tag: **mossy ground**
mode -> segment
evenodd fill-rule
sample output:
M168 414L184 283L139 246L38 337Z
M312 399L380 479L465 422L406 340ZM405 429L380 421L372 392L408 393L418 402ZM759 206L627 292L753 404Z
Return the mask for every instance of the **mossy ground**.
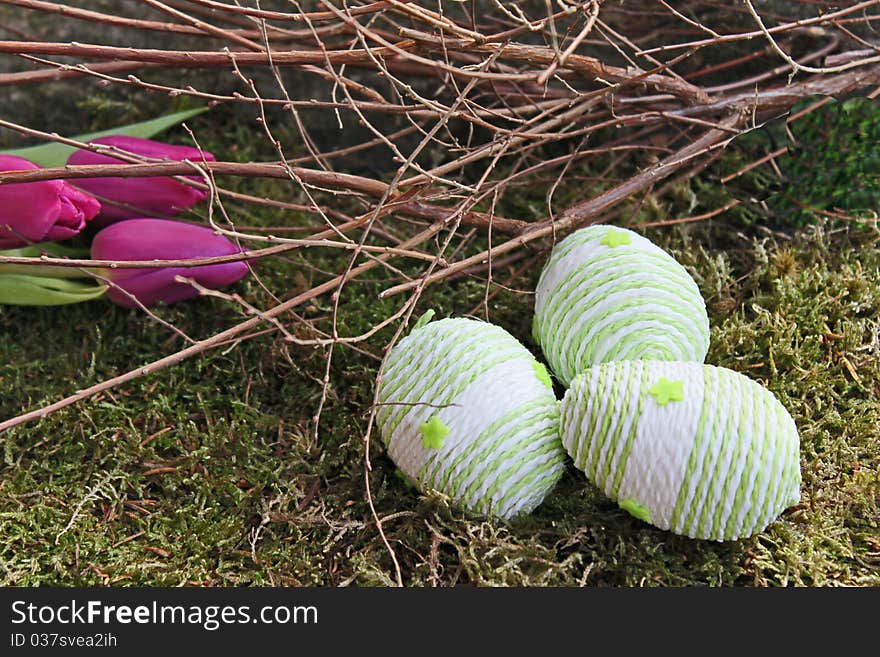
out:
M364 437L377 359L344 346L334 349L329 392L316 433L312 420L320 401L327 351L297 346L272 333L216 350L0 436L0 584L127 585L298 585L389 584L394 568L365 501ZM371 491L406 584L559 585L777 585L880 584L880 257L877 227L869 222L836 222L814 215L788 223L783 215L727 212L705 222L645 232L688 266L706 296L713 333L708 362L741 371L766 384L792 413L802 435L802 503L754 538L728 543L694 541L664 533L634 519L607 500L572 467L534 515L508 523L474 518L404 486L376 439L372 448ZM62 308L0 308L0 417L11 417L183 347L183 340L139 313L94 302ZM493 286L487 315L536 350L529 333L533 286L544 257L538 250L532 268L510 281L508 267L494 273L514 289ZM311 252L264 260L257 269L268 289L281 293L309 286L345 264L345 255ZM339 334L359 334L397 310L401 300L376 301L386 273L377 270L374 281L349 287L339 307ZM221 110L191 122L205 147L230 160L257 156L253 128ZM208 336L242 318L238 306L215 298L160 310L161 316L195 338ZM474 277L429 288L418 305L445 315L469 313L482 303L487 285ZM91 101L78 110L99 128L145 117L150 108L123 101ZM717 176L712 171L689 184L685 210L720 206ZM312 221L273 210L253 210L247 221L269 225ZM271 300L253 277L234 290L264 307ZM320 323L332 311L332 303L324 297L299 310ZM251 192L285 193L281 183L224 181ZM390 336L389 328L359 346L376 356ZM654 220L679 209L659 202L643 206ZM519 212L528 216L531 206L525 191ZM543 201L543 190L534 190L536 215ZM818 135L811 144L818 154L824 147Z
M269 337L247 341L228 353L214 352L4 435L0 484L0 560L5 584L387 584L392 563L371 522L364 496L362 439L375 369L369 358L339 350L331 372L332 387L316 442L310 421L320 397L323 354ZM796 232L791 239L744 237L735 252L720 253L691 236L657 234L696 274L710 305L713 342L708 361L742 371L766 383L794 415L802 437L803 502L754 539L722 544L677 538L636 521L605 499L573 468L534 516L509 523L477 520L406 488L394 475L394 465L376 449L371 489L408 583L553 584L880 584L880 537L878 533L880 375L877 313L880 297L875 232L863 228L831 229L819 226ZM140 314L94 303L62 309L5 309L0 317L0 379L3 416L41 405L73 390L161 355L178 344ZM208 335L233 319L236 311L212 299L167 311L165 316L193 335ZM527 342L529 298L502 291L495 299L490 316ZM482 285L464 281L424 300L444 313L464 313L482 299ZM383 318L383 306L366 297L343 309L366 325Z

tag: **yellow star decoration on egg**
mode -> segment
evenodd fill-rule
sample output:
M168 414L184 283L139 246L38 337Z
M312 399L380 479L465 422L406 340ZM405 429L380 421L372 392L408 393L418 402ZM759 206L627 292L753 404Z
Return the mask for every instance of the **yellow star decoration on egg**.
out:
M441 421L438 415L434 415L426 422L419 426L419 430L422 435L422 446L427 449L439 449L443 444L444 438L450 433L450 428Z
M631 244L631 237L628 232L612 229L607 231L600 241L600 243L609 247L610 248Z
M684 397L683 381L672 381L662 376L660 380L648 389L648 393L654 396L658 405L664 406L671 401L682 401Z

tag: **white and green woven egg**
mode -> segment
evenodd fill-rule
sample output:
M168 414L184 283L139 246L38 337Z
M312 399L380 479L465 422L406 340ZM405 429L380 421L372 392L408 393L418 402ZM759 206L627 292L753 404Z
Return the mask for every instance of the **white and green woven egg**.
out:
M651 361L623 361L603 364L590 369L575 378L562 403L561 431L563 444L576 465L596 485L631 514L665 530L701 539L732 540L761 531L786 508L800 500L799 438L793 419L772 393L743 375L723 368L695 363Z
M392 349L380 384L377 423L389 454L405 476L422 490L437 490L473 512L507 518L535 509L563 473L565 455L559 436L559 407L546 369L518 341L500 327L470 319L456 318L427 323L420 320L415 329Z
M629 230L605 225L595 225L576 231L555 246L537 284L533 337L540 346L552 370L567 385L579 372L599 363L620 360L674 360L703 362L709 346L709 324L705 305L697 285L684 268L667 253L645 238Z

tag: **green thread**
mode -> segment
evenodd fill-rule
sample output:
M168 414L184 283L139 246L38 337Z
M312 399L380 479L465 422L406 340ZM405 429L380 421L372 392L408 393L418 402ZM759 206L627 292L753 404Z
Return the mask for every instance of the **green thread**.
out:
M479 327L467 327L453 333L447 330L449 328L443 320L432 324L426 330L406 337L391 351L383 376L384 384L379 393L387 399L409 385L410 389L414 386L416 381L426 378L428 373L437 370L442 366L457 365L462 351L470 348L473 343L482 341ZM400 376L401 371L406 372L406 376ZM430 334L430 340L425 338Z
M597 388L597 397L602 401L596 412L596 422L593 427L590 449L587 453L587 458L589 470L585 467L585 472L599 487L603 487L602 482L597 479L598 470L603 451L606 451L606 446L611 447L610 425L613 416L616 416L616 398L618 391L618 386L614 385L613 377L608 386L602 386L604 379L609 379L608 375L600 378Z
M532 332L561 381L567 384L580 371L598 363L624 359L675 360L703 360L708 346L708 319L699 288L684 268L668 254L630 231L600 225L574 232L555 247L538 283L536 310ZM632 242L636 237L639 247L610 255L607 249L596 248L601 244L606 246ZM562 265L567 269L557 281L549 289L551 273ZM579 261L571 256L582 248L584 257ZM653 324L658 330L648 332L646 324ZM638 325L638 331L625 329Z
M720 437L722 447L726 449L729 444L730 458L721 462L728 463L727 473L717 473L725 478L720 489L718 498L715 502L711 525L707 535L721 538L721 518L735 471L737 466L738 459L742 444L740 436L748 422L744 392L743 378L735 378L732 382L739 392L737 396L738 402L731 410L731 415L738 416L738 422L736 426L736 430Z
M707 443L700 476L697 482L697 488L686 523L686 527L691 528L688 535L701 536L711 508L712 485L721 450L717 448L716 441L728 430L733 414L729 413L723 414L720 400L730 400L732 396L731 389L731 380L724 376L724 371L718 368L710 367L704 369L704 376L707 369L713 373L714 384L704 389L704 399L714 397L716 402L714 412L711 418L712 422L711 427L707 429L704 439Z
M607 225L595 225L582 228L572 233L553 247L548 265L553 265L574 250L592 243L595 246L604 234L610 227ZM636 241L647 241L636 233L629 231ZM617 228L621 231L626 231L627 229Z
M637 409L635 415L635 421L628 436L621 455L615 475L610 496L613 501L618 498L619 490L623 477L631 450L636 437L639 419L641 418L645 396L643 392L647 385L647 381L649 373L649 368L640 362L638 371L640 382L638 389L639 393L637 397Z
M455 376L448 376L448 378L430 378L429 383L441 381L441 386L437 390L429 387L417 389L414 393L402 399L395 399L399 403L417 403L424 402L430 397L432 405L445 406L451 404L453 399L483 373L496 366L517 358L518 356L514 350L500 351L488 351L483 359L472 362L471 367L463 374L457 371ZM408 406L400 406L396 415L389 422L389 431L393 432L409 411ZM439 366L438 370L442 372L443 368Z
M458 487L472 471L478 460L473 455L482 451L490 451L495 442L487 443L487 437L494 441L502 441L519 431L528 413L543 406L542 400L534 400L509 411L489 425L464 449L458 452L455 457L444 460L437 458L425 463L420 473L422 481L431 482L434 488L450 491L451 496L462 498L462 492Z
M477 486L472 483L464 497L469 497L484 489L478 500L485 506L492 504L500 511L506 513L509 501L516 499L523 490L528 488L536 477L547 475L558 479L561 475L564 456L556 447L553 440L557 431L558 416L550 414L541 418L545 425L525 440L513 445L504 452L494 452L492 456L495 463L507 463L514 455L521 458L506 469L497 468L492 478L486 478ZM509 484L509 490L496 501L495 496L501 491L502 484ZM549 454L550 459L545 459L543 464L534 462ZM524 471L523 475L516 477L517 474ZM535 444L542 446L535 450Z
M529 491L522 503L520 508L526 508L536 506L556 484L564 473L564 452L557 449L552 449L549 443L541 451L534 454L536 458L550 455L542 461L531 465L527 475L517 479L515 484L497 501L501 508L508 509L511 501L518 499L522 500L525 491ZM558 435L556 427L552 427L543 432L541 436L551 440Z
M503 484L512 484L512 494L521 489L533 476L544 474L550 483L543 491L542 498L563 473L564 453L558 442L558 430L559 414L556 404L549 406L542 400L534 400L510 411L483 431L477 438L450 463L434 463L431 471L425 472L425 481L431 481L436 489L446 491L454 498L468 504L470 508L486 513L492 512L506 516L508 509L500 503L505 499L493 502L492 495ZM520 481L513 479L522 466L522 458L506 469L498 467L512 457L526 455L538 445L538 454L550 454L551 458ZM518 435L522 436L503 452L499 451L502 445ZM475 497L475 493L486 486L487 482L492 482L480 496ZM524 425L529 426L531 431L523 432ZM437 482L438 474L443 476Z
M611 432L611 421L620 419L621 415L617 410L618 398L621 394L626 401L627 395L626 387L618 385L621 369L628 369L627 363L615 363L599 370L608 373L600 379L598 389L598 396L607 401L605 408L611 410L603 412L600 406L601 425L597 427L598 431L598 440L594 433L595 450L591 449L588 455L590 461L589 471L585 470L598 487L604 489L610 463L608 456L616 446L615 438L619 432ZM600 473L600 467L603 463L607 468Z
M668 259L657 254L637 251L614 255L614 267L609 267L607 254L598 254L578 264L554 289L545 291L547 295L540 314L545 320L538 325L543 328L547 325L546 320L573 304L580 305L591 297L571 299L574 294L585 288L590 290L592 296L605 285L616 289L643 289L647 287L666 291L687 303L693 302L693 307L699 310L702 304L704 314L704 304L695 283L684 270L670 270ZM538 291L542 289L539 280Z
M713 393L717 386L710 379L714 378L715 368L707 367L702 370L703 388L703 396L700 414L697 424L694 440L671 519L670 527L678 533L686 533L688 525L687 521L682 524L682 514L692 488L695 490L690 498L691 509L695 508L694 503L698 485L705 461L706 451L703 446L707 439L706 425L714 402L718 401ZM697 460L702 452L703 460L698 465Z
M736 382L719 371L719 379L724 385L717 393L719 401L726 400L726 407L732 410L723 414L723 406L719 408L716 418L718 423L714 428L710 440L709 449L712 455L711 464L702 478L706 483L705 495L700 508L700 513L696 523L696 536L711 536L712 519L715 508L720 501L716 497L714 482L721 476L720 469L725 460L725 436L738 435L738 414L733 411L740 402Z
M421 365L412 372L408 372L403 384L397 387L405 387L405 391L388 395L382 402L402 404L424 402L429 391L431 392L431 403L442 406L451 403L452 399L484 372L493 367L521 356L520 344L504 344L492 349L477 350L478 356L467 359L481 341L476 337L473 344L460 344L454 346L448 358L437 361L426 359L430 364L427 368ZM388 412L394 414L386 418L386 425L390 435L410 410L407 406L395 406ZM440 389L432 389L431 385L441 380ZM437 379L438 372L444 373L443 378ZM464 369L461 363L468 363L468 368Z
M617 422L614 433L610 439L610 445L601 476L601 486L604 491L608 489L608 481L611 476L611 469L619 449L621 439L626 423L629 419L629 411L633 396L629 392L625 379L629 378L631 369L641 366L636 363L623 362L614 367L614 386L618 392L622 393L622 406L619 412L615 410ZM634 436L638 421L637 416L629 427L630 436Z
M571 456L577 467L576 453L580 443L579 437L583 434L580 428L583 415L578 412L584 407L580 395L581 383L586 375L582 374L575 378L569 388L564 394L561 404L560 432L563 445L565 449ZM572 397L577 397L577 401L572 401Z
M616 305L601 317L590 317L589 307L574 307L562 319L557 321L557 326L577 326L578 330L562 332L546 344L545 351L549 358L553 353L563 371L574 369L571 375L596 364L624 359L619 356L625 350L631 350L636 346L642 346L642 353L653 354L662 358L645 358L649 360L700 360L708 344L708 333L703 334L694 331L695 326L694 315L682 314L680 305L669 303L662 299L654 298L649 301L644 299L636 299ZM605 321L609 317L613 317L613 321Z
M410 335L395 346L390 353L379 392L379 401L385 404L377 413L377 420L384 429L383 434L386 443L400 419L409 409L394 406L395 403L406 403L417 400L425 391L424 383L428 378L428 373L440 370L444 363L456 363L457 359L453 358L457 350L467 348L472 340L477 342L478 338L476 327L471 331L461 330L458 341L443 333L447 326L445 320L431 325L432 341L433 350L426 353L424 341L420 339L423 332L416 336ZM421 388L417 388L419 381L423 384ZM448 338L444 343L444 337Z
M669 515L669 530L700 539L729 540L751 535L767 526L781 512L799 498L800 474L798 431L786 410L770 392L741 374L722 368L693 363L679 363L665 369L644 360L601 364L576 377L563 400L562 421L563 441L576 466L583 470L590 480L634 516L655 524L651 517ZM621 482L639 430L658 433L643 436L653 440L670 440L659 417L651 420L657 424L642 427L643 404L652 391L659 402L676 401L678 384L687 381L689 386L702 384L702 402L697 410L696 429L679 484L668 509L647 508L631 495L619 500ZM683 382L665 379L659 374L673 372L681 368ZM620 418L607 422L609 413ZM639 403L634 413L629 405Z
M593 257L568 274L567 278L547 293L547 302L538 308L536 330L538 341L548 356L568 353L565 345L575 339L575 345L590 344L584 337L591 327L606 317L644 306L646 297L654 305L664 306L668 311L679 315L682 320L676 321L665 315L664 324L687 336L687 344L694 346L701 359L708 345L708 321L703 300L695 283L684 270L670 270L668 258L648 253L628 252L615 257L614 267L607 267L607 258ZM602 316L589 317L589 310L594 304L604 301L613 293L629 292L639 298L608 308ZM574 317L575 313L590 320L580 332L560 331L559 327L584 325ZM641 318L629 317L617 322L615 326L628 325ZM667 293L670 298L658 298L656 294L646 295L646 291ZM657 322L657 311L647 314L647 319ZM686 349L680 349L683 356L691 353ZM565 338L564 344L557 345L558 340ZM585 296L582 289L590 289ZM595 364L588 360L587 365Z
M468 319L442 320L421 326L395 346L388 358L379 393L382 406L376 417L384 440L395 449L390 453L421 490L436 490L471 511L505 517L535 508L563 473L565 456L559 437L560 406L553 393L550 373L517 341L500 327ZM509 394L489 391L486 403L479 401L483 386L504 386L504 379L480 378L501 365L517 384ZM480 414L502 415L485 427L480 420ZM449 406L441 418L432 408ZM471 400L466 404L459 403L462 392ZM476 436L474 425L484 426ZM481 387L468 391L476 383Z
M762 449L770 440L762 439L766 434L766 410L764 406L765 395L762 390L755 394L749 396L749 403L743 405L750 407L752 423L750 439L743 457L743 468L739 476L739 481L733 481L734 486L732 507L726 523L722 529L723 537L728 540L737 538L743 530L746 518L738 519L744 505L746 496L750 493L749 486L757 487L757 480L760 475L760 463L755 469L755 452L759 442Z
M765 497L769 481L770 472L765 471L767 449L772 447L769 440L760 440L760 451L757 455L757 463L753 464L749 471L755 473L749 478L753 480L747 503L748 510L738 528L741 535L750 535L757 528L755 524L761 514L762 508L760 497L762 490ZM774 400L771 395L765 394L761 396L762 416L765 428L769 427L770 431L778 431L776 414L772 406Z
M581 421L581 429L577 452L575 456L575 463L586 472L590 459L590 454L595 445L596 429L595 423L597 410L601 400L601 395L591 393L596 387L595 383L601 379L602 368L594 368L591 372L590 378L583 377L587 388L583 391L587 396L587 405ZM585 440L582 436L588 436L590 440Z
M495 453L499 446L522 431L524 424L530 425L536 418L531 414L536 412L538 421L548 413L558 421L558 413L555 408L548 409L545 399L534 399L509 411L489 426L452 460L445 462L433 462L430 470L423 469L426 481L433 481L436 488L450 491L453 496L464 498L467 490L459 488L480 469L485 476L485 465L496 460ZM438 476L442 477L437 481Z

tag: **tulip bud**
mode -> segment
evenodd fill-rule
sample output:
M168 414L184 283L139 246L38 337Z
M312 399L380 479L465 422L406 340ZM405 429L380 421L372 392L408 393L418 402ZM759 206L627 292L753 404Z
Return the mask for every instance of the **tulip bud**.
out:
M205 199L207 192L184 184L171 177L102 177L77 179L77 185L103 199L102 210L95 223L99 226L104 226L119 220L155 215L172 217ZM195 162L216 160L212 154L191 147L175 145L139 138L123 136L110 136L94 140L90 143L113 146L125 151L150 158L176 161L189 160ZM123 160L86 150L76 150L68 159L69 165L103 165L124 163ZM192 180L201 181L199 177L191 176Z
M0 184L0 249L14 248L44 241L68 239L79 233L100 210L100 203L90 195L79 190L62 180L48 180L28 183ZM40 169L38 165L17 156L0 155L0 171L17 171Z
M209 227L169 220L142 218L117 223L102 229L93 240L91 253L93 259L125 261L140 260L186 260L235 254L243 251L224 236L216 233ZM229 285L243 278L250 269L244 260L195 267L139 268L115 268L102 272L113 284L108 291L109 298L119 305L130 308L138 306L133 297L146 307L163 302L168 304L198 296L198 290L190 284L175 281L176 275L191 278L204 287L216 289Z

